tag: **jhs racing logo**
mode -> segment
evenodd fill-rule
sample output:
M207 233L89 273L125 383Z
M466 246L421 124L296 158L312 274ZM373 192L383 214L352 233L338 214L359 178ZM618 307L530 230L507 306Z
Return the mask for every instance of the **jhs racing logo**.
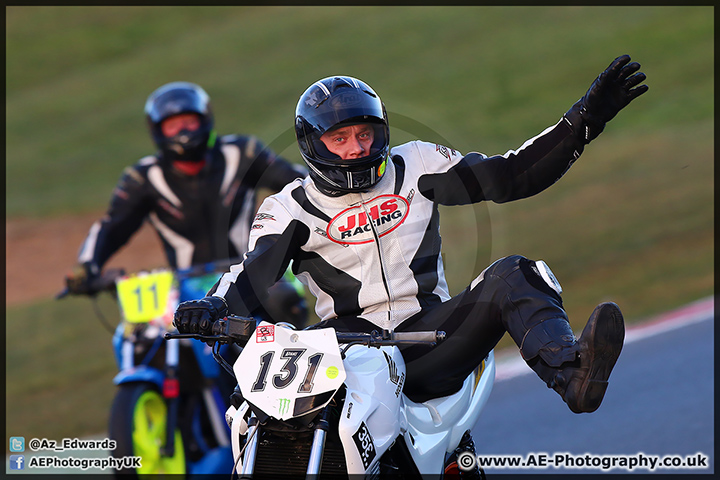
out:
M331 220L327 228L327 235L332 241L342 244L362 244L374 241L375 235L381 237L391 232L403 223L409 212L409 201L399 195L381 195L369 201L342 211Z
M358 430L353 436L353 438L363 463L364 468L367 469L372 462L376 455L376 452L373 440L365 423L361 422L360 428Z

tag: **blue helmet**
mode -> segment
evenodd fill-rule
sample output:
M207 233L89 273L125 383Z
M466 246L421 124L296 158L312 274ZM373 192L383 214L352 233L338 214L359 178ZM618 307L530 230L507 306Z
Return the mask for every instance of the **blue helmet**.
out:
M345 76L334 76L325 78L314 83L302 94L296 107L295 130L300 152L309 169L310 176L320 190L331 195L340 195L344 193L366 191L382 178L389 150L389 127L385 107L380 98L370 86L356 78ZM368 155L360 158L343 160L338 156L328 151L320 138L326 132L343 125L348 125L366 122L374 126L374 140Z
M198 162L202 161L208 148L214 141L215 136L213 131L214 120L209 97L205 91L198 85L187 82L171 82L156 89L148 98L145 105L145 112L152 138L161 152L163 161L172 162L177 160ZM196 113L200 116L201 126L197 131L191 131L183 130L171 137L166 137L161 131L161 122L169 117L182 113Z

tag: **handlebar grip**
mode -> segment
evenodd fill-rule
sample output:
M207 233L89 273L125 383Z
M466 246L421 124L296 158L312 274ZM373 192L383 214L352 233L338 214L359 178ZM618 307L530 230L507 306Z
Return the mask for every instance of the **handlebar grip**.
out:
M447 334L443 331L421 331L399 332L392 332L386 331L381 334L376 331L370 333L336 332L338 342L346 344L357 343L364 344L369 346L406 345L418 344L435 345L445 340Z
M443 331L423 331L397 332L398 331L392 333L392 340L402 342L417 342L440 343L445 339L446 333Z

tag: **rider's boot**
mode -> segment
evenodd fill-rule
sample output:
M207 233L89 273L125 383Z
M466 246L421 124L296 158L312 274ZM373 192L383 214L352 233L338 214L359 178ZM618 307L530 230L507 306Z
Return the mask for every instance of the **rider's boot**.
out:
M616 304L608 302L598 305L592 313L578 341L578 358L574 361L563 365L547 385L559 393L568 406L574 413L593 412L600 406L608 385L608 379L622 349L624 338L624 322L622 313Z
M564 362L558 366L550 366L543 357L539 356L528 363L543 380L560 395L573 413L587 413L596 411L601 403L608 385L608 379L622 349L624 338L624 320L619 308L615 303L607 302L599 305L595 308L575 345L576 359Z
M595 411L603 399L609 376L621 351L624 338L624 322L619 307L613 303L604 303L595 308L579 339L575 338L562 305L562 289L547 265L540 261L534 262L522 257L515 257L489 267L485 277L494 277L500 295L498 302L502 312L502 320L505 328L519 347L523 357L528 364L549 387L557 391L573 412L578 413Z

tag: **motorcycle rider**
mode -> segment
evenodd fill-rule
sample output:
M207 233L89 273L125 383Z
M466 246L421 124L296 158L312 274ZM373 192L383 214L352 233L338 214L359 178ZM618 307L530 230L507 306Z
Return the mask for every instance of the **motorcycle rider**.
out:
M107 214L93 224L79 251L76 265L66 279L68 291L74 294L93 294L92 287L103 266L139 229L146 219L152 224L161 240L169 267L181 270L195 265L241 257L247 249L249 230L255 214L257 190L264 187L276 193L290 181L306 176L306 170L278 156L252 135L217 135L209 95L199 86L189 82L171 82L156 89L148 98L145 105L146 120L152 138L158 150L156 154L144 157L124 171L113 193ZM281 282L274 290L276 299L293 305L293 314L283 319L303 323L304 302L295 289Z
M434 348L413 345L401 349L408 365L404 391L416 403L454 393L508 331L528 364L576 413L596 411L605 395L608 379L620 353L624 338L624 319L618 306L610 302L596 306L579 338L574 335L563 307L560 285L546 264L516 254L497 260L480 273L462 293L450 298L443 273L437 205L458 205L490 200L501 203L533 196L555 183L620 110L647 90L639 64L626 55L616 58L557 123L504 155L488 156L474 152L465 155L445 146L416 140L390 149L387 113L377 93L365 83L349 76L328 77L314 83L302 94L297 105L295 129L300 151L310 170L309 178L295 181L262 202L250 238L250 250L243 262L232 266L203 299L180 304L173 320L180 333L208 333L213 321L230 313L247 316L262 300L266 291L292 261L293 273L317 296L316 311L324 324L340 330L365 331L384 329L400 331L444 330L448 338Z

